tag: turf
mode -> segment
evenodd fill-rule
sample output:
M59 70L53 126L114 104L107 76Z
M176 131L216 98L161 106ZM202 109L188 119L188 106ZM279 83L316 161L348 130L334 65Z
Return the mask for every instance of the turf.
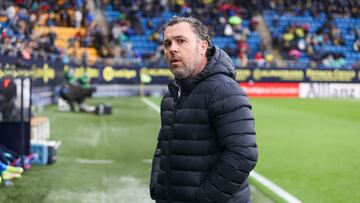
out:
M49 166L35 166L24 174L22 179L15 181L15 185L11 187L0 187L0 202L125 202L150 202L147 192L147 184L150 171L150 164L142 161L152 157L154 149L159 122L158 116L145 106L139 98L118 98L114 99L103 99L89 101L94 103L105 101L113 105L113 116L97 116L90 114L80 113L58 112L55 106L47 107L42 115L50 117L51 125L51 139L62 141L57 158L57 163ZM91 164L79 162L78 160L110 160L114 163L106 164Z
M58 112L55 106L46 107L42 115L50 117L51 125L51 139L62 141L55 164L48 166L35 166L25 173L21 179L16 181L14 186L10 187L0 186L0 202L107 202L142 203L153 202L149 199L147 186L149 181L150 165L149 161L152 157L160 122L158 113L147 106L136 96L123 98L103 98L88 100L93 104L104 101L113 105L113 114L109 116L98 116L82 113ZM256 119L257 137L260 153L259 162L256 168L258 172L305 202L353 202L360 199L360 193L357 188L360 184L360 174L357 170L360 166L359 134L360 130L360 102L353 100L308 100L286 99L253 99L252 103ZM271 201L254 187L254 203ZM87 163L86 160L104 160L109 162L101 163ZM159 103L160 99L152 97L153 102ZM266 193L270 193L260 187Z
M310 100L300 99L252 99L254 113L256 118L257 138L260 154L259 162L256 171L268 178L297 197L304 202L357 202L360 198L360 192L357 188L360 184L360 161L360 150L359 146L360 140L360 101L354 100L328 100L314 99Z

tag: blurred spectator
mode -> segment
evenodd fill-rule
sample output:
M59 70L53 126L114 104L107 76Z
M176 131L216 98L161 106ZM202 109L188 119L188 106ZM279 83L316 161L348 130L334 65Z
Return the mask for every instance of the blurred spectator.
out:
M327 68L342 68L346 63L344 56L337 54L326 54L323 60L322 61L323 65Z
M83 16L82 12L80 10L76 10L75 13L76 28L79 29L80 29Z
M255 56L255 62L256 60L257 67L263 67L266 61L265 60L263 56L262 52L258 51Z
M357 38L353 44L353 50L357 52L360 52L360 38Z

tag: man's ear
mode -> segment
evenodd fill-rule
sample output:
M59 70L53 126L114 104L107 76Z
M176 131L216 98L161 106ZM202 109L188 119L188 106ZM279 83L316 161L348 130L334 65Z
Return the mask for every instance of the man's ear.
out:
M207 51L209 45L207 41L205 40L203 40L200 44L200 54L205 56L206 55L206 51Z

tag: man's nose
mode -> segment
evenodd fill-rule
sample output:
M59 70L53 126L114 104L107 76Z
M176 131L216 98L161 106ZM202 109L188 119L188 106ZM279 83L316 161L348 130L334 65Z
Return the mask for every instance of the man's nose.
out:
M178 45L176 43L172 43L169 50L170 50L171 53L178 52Z

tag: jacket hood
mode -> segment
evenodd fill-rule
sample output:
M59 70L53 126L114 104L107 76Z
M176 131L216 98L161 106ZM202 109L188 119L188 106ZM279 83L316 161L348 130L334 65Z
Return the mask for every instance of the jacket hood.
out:
M208 55L208 62L202 71L195 77L195 81L200 81L209 77L215 74L223 74L228 76L236 80L236 74L233 62L232 61L228 54L226 53L218 47L217 46L213 46L209 51Z

